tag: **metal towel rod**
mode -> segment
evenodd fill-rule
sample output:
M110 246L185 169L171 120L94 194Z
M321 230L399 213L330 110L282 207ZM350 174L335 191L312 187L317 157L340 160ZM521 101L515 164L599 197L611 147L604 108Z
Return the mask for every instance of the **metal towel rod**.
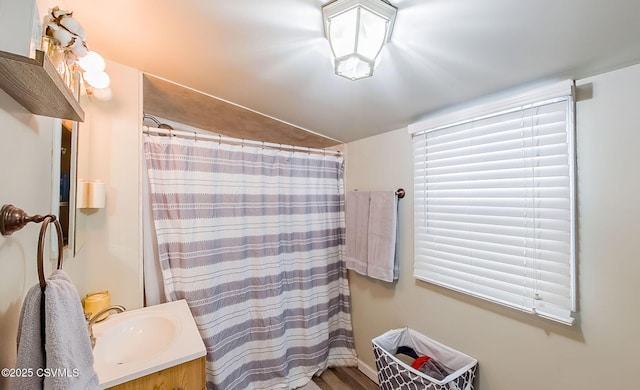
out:
M49 224L52 223L55 225L58 238L58 254L57 269L61 269L63 261L63 247L62 228L56 216L52 214L43 216L39 215L30 216L21 209L9 204L4 204L0 210L0 232L3 236L7 236L21 229L31 222L42 223L39 235L37 256L38 262L38 273L40 286L43 291L46 287L46 280L44 276L44 245L46 233Z
M404 189L402 188L398 188L395 193L398 198L399 199L400 199L404 198L406 193ZM358 189L353 190L356 191L358 191Z

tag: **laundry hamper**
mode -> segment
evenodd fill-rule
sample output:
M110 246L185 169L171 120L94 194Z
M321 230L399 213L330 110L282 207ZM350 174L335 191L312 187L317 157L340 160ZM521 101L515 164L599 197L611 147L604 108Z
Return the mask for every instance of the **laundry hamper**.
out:
M467 355L435 341L409 328L402 328L388 331L372 340L380 389L385 390L472 390L478 364L477 360ZM435 379L411 367L396 357L395 352L402 346L410 347L419 355L427 355L450 369L450 373L441 380Z

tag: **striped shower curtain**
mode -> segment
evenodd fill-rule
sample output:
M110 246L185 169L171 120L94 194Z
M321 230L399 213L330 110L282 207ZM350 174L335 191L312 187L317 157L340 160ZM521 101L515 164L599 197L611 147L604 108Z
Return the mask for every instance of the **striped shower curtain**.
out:
M344 228L343 157L317 155L168 137L145 135L145 152L150 188L151 203L166 297L169 301L186 299L207 349L207 388L224 390L287 389L304 386L312 375L330 366L356 365L351 325L349 292L343 260Z

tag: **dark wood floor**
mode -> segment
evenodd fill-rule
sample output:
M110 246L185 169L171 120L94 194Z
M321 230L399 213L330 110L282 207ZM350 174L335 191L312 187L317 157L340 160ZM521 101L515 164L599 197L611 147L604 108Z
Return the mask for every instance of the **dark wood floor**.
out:
M315 384L319 386L323 390L379 390L378 385L355 367L338 367L336 368L331 368L326 371L319 377L314 377L313 380Z

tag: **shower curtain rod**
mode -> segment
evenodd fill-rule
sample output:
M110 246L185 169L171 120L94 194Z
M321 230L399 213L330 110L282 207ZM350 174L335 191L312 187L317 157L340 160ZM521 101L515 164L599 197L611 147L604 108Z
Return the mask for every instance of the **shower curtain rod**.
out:
M268 142L241 139L220 135L215 135L203 134L192 131L177 130L152 127L145 125L143 128L143 133L153 135L153 134L162 135L177 136L183 138L198 140L202 140L222 142L229 144L249 145L259 147L265 147L280 150L288 150L299 151L309 153L328 155L342 155L341 151L303 147L291 145L286 145Z

